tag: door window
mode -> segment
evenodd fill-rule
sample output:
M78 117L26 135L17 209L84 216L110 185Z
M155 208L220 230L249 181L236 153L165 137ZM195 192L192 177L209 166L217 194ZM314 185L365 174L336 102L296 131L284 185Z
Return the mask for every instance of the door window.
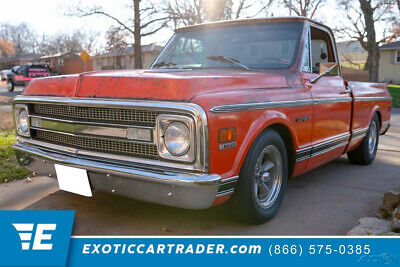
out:
M330 37L328 33L315 27L311 27L311 44L312 72L319 74L320 70L320 64L325 62L329 62L336 63L336 61L333 50L333 46Z

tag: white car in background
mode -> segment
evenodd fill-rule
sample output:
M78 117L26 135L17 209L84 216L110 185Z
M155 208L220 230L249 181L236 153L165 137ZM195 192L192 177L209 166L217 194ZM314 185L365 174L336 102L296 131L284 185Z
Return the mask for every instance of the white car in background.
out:
M11 75L11 70L2 70L1 72L0 70L0 75L1 81L3 81L7 80L7 77L10 73Z

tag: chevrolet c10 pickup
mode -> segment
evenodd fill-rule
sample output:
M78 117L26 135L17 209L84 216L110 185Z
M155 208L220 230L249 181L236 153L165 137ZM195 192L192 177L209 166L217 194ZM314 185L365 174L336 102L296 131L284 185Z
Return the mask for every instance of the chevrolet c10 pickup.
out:
M22 95L15 98L13 104L16 125L17 141L13 146L20 165L39 174L57 178L61 189L88 196L95 190L103 191L160 204L189 209L203 209L226 202L236 218L249 223L262 223L275 215L283 199L288 178L297 176L346 154L351 163L366 165L372 163L376 155L379 138L390 127L391 97L384 84L344 81L332 31L326 26L303 17L285 18L251 19L209 23L178 29L148 70L101 71L32 80Z

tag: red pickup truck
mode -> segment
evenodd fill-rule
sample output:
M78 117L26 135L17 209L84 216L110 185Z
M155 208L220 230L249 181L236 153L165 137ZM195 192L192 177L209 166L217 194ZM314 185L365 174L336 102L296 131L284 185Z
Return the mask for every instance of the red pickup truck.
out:
M384 84L352 82L343 79L332 31L320 23L301 17L227 21L194 26L178 29L149 70L124 70L95 72L33 80L22 96L15 97L14 104L18 140L13 146L20 164L33 171L58 178L61 189L90 196L92 190L106 191L146 201L183 208L202 209L229 201L234 215L241 220L252 223L261 223L275 215L282 201L288 178L297 176L346 154L351 163L369 165L375 158L380 134L384 134L390 126L391 97Z

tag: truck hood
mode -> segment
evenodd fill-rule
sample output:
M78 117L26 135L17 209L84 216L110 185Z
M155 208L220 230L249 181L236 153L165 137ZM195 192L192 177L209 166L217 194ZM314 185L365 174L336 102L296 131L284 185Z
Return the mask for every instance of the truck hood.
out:
M285 88L290 87L293 79L297 74L289 70L270 71L266 72L234 70L123 70L94 72L72 75L60 76L33 80L26 89L24 95L35 95L96 98L109 98L140 99L174 101L189 101L196 96L207 93L260 88Z

